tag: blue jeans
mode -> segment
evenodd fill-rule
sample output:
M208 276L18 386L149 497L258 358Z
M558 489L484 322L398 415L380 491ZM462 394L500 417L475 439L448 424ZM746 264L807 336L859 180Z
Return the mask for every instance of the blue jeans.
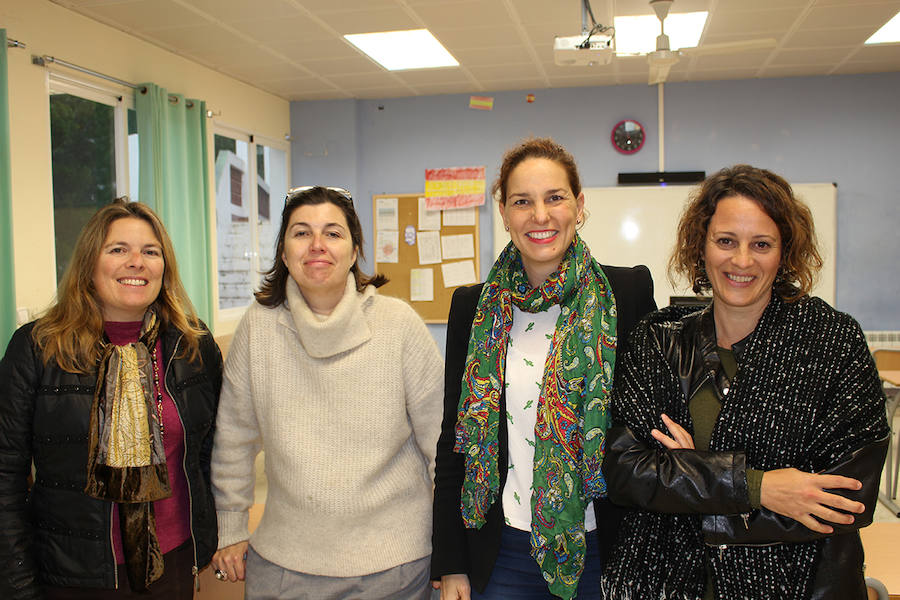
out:
M530 555L530 532L522 531L505 525L502 529L499 553L486 589L482 594L472 589L472 600L545 600L557 598L551 594L536 562ZM600 586L601 571L599 553L599 545L596 532L588 532L586 536L586 546L585 569L580 578L576 596L578 600L597 600L601 599Z

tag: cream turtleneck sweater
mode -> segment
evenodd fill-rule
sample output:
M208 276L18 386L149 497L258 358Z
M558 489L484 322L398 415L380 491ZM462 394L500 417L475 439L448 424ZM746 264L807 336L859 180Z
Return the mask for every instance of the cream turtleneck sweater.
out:
M444 366L437 348L420 317L402 300L378 295L372 285L357 293L352 273L341 301L325 320L310 311L293 279L288 279L286 304L271 309L255 302L246 312L236 332L226 361L212 461L212 479L219 526L219 548L248 539L248 510L253 502L254 457L264 449L268 485L267 500L261 524L249 539L255 550L268 560L292 571L336 577L356 576L380 571L430 555L432 483L436 442L440 431Z

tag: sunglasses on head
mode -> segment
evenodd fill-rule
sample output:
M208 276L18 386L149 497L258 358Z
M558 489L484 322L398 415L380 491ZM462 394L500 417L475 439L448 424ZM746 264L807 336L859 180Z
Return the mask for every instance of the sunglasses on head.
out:
M347 190L341 187L321 186L302 186L298 187L292 188L287 192L287 198L288 200L296 196L317 188L320 188L335 192L347 200L352 206L353 200L351 193Z

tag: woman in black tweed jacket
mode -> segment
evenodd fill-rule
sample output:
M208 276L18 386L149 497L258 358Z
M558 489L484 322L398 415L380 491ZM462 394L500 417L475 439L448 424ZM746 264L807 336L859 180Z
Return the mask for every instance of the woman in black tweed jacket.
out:
M712 288L714 302L704 310L681 318L673 307L654 313L635 329L628 351L617 366L612 408L615 427L609 429L604 470L611 500L637 509L627 516L602 580L606 598L751 599L864 599L863 556L858 530L871 522L889 433L879 377L858 323L808 294L820 265L810 213L780 176L742 164L715 174L706 181L681 218L671 269L691 279L695 292Z

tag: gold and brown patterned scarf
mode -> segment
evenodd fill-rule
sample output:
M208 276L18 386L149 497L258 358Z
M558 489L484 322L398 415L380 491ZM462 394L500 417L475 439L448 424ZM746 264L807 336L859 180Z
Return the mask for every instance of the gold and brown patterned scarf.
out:
M158 315L151 309L145 314L138 342L120 346L109 343L104 344L98 370L97 383L91 413L86 494L95 498L118 503L125 562L131 588L136 591L143 590L163 574L163 561L157 536L152 502L171 496L157 399L159 391L154 388L154 366L151 354L156 345L159 332Z

